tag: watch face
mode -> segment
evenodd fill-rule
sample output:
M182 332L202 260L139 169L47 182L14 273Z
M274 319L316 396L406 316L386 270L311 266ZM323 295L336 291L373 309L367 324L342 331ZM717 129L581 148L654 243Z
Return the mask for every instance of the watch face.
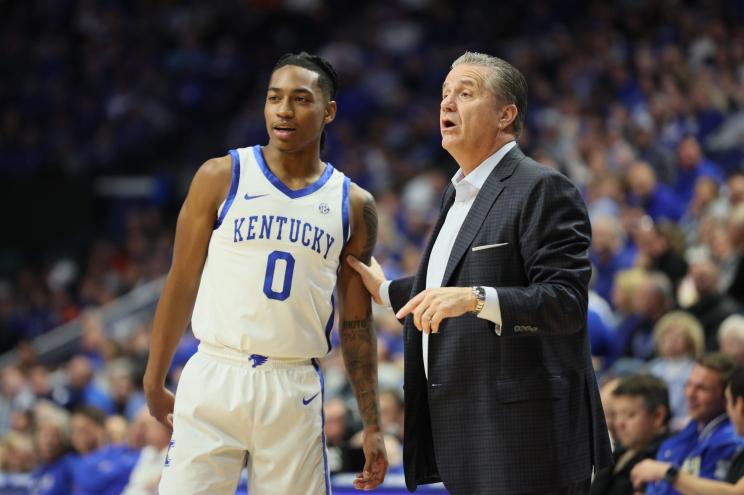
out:
M664 477L666 482L673 483L677 476L679 471L677 467L672 465L668 469Z

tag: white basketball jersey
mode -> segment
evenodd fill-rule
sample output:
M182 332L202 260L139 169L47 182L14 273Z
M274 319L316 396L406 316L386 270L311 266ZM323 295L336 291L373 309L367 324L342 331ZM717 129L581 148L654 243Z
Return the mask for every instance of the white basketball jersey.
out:
M320 178L313 184L301 190L291 190L272 173L264 160L260 146L229 151L232 161L232 180L227 198L221 206L211 239L192 318L192 327L199 340L249 353L276 358L310 358L324 356L330 349L330 335L334 314L333 292L336 284L341 252L349 236L349 179L328 164Z

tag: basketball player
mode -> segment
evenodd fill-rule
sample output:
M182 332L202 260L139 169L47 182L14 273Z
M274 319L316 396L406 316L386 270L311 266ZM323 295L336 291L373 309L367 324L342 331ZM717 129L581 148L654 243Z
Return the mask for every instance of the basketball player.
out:
M196 173L178 218L172 265L155 315L150 353L144 383L150 413L174 430L160 485L160 494L234 494L243 465L248 465L250 494L330 494L323 424L323 378L316 359L329 351L334 312L333 290L336 285L339 299L341 348L364 424L365 467L355 480L355 488L370 490L383 482L387 463L378 413L376 338L371 326L370 297L356 273L339 259L351 254L369 262L376 238L377 216L373 197L320 158L324 128L336 115L336 74L324 59L304 53L281 56L272 73L263 110L270 144L233 150L226 156L206 161ZM175 397L164 386L165 374L190 316L194 333L200 341L199 350L184 367Z

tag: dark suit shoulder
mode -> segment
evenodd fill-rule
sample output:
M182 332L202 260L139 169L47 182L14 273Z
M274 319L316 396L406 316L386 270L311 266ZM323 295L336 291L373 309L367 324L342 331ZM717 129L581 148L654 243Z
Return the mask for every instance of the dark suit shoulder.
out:
M530 178L537 182L543 180L565 182L575 187L576 187L572 180L560 172L554 169L541 164L528 156L524 156L515 170L515 175L519 175L525 178Z

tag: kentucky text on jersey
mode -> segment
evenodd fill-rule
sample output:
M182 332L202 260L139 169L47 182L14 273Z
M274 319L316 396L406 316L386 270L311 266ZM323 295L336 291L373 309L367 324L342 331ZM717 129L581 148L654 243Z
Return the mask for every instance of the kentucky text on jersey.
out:
M234 243L259 239L266 239L285 240L292 243L300 243L304 246L309 248L327 259L331 246L335 243L335 238L320 228L300 219L270 215L253 215L246 217L238 217L234 219Z

